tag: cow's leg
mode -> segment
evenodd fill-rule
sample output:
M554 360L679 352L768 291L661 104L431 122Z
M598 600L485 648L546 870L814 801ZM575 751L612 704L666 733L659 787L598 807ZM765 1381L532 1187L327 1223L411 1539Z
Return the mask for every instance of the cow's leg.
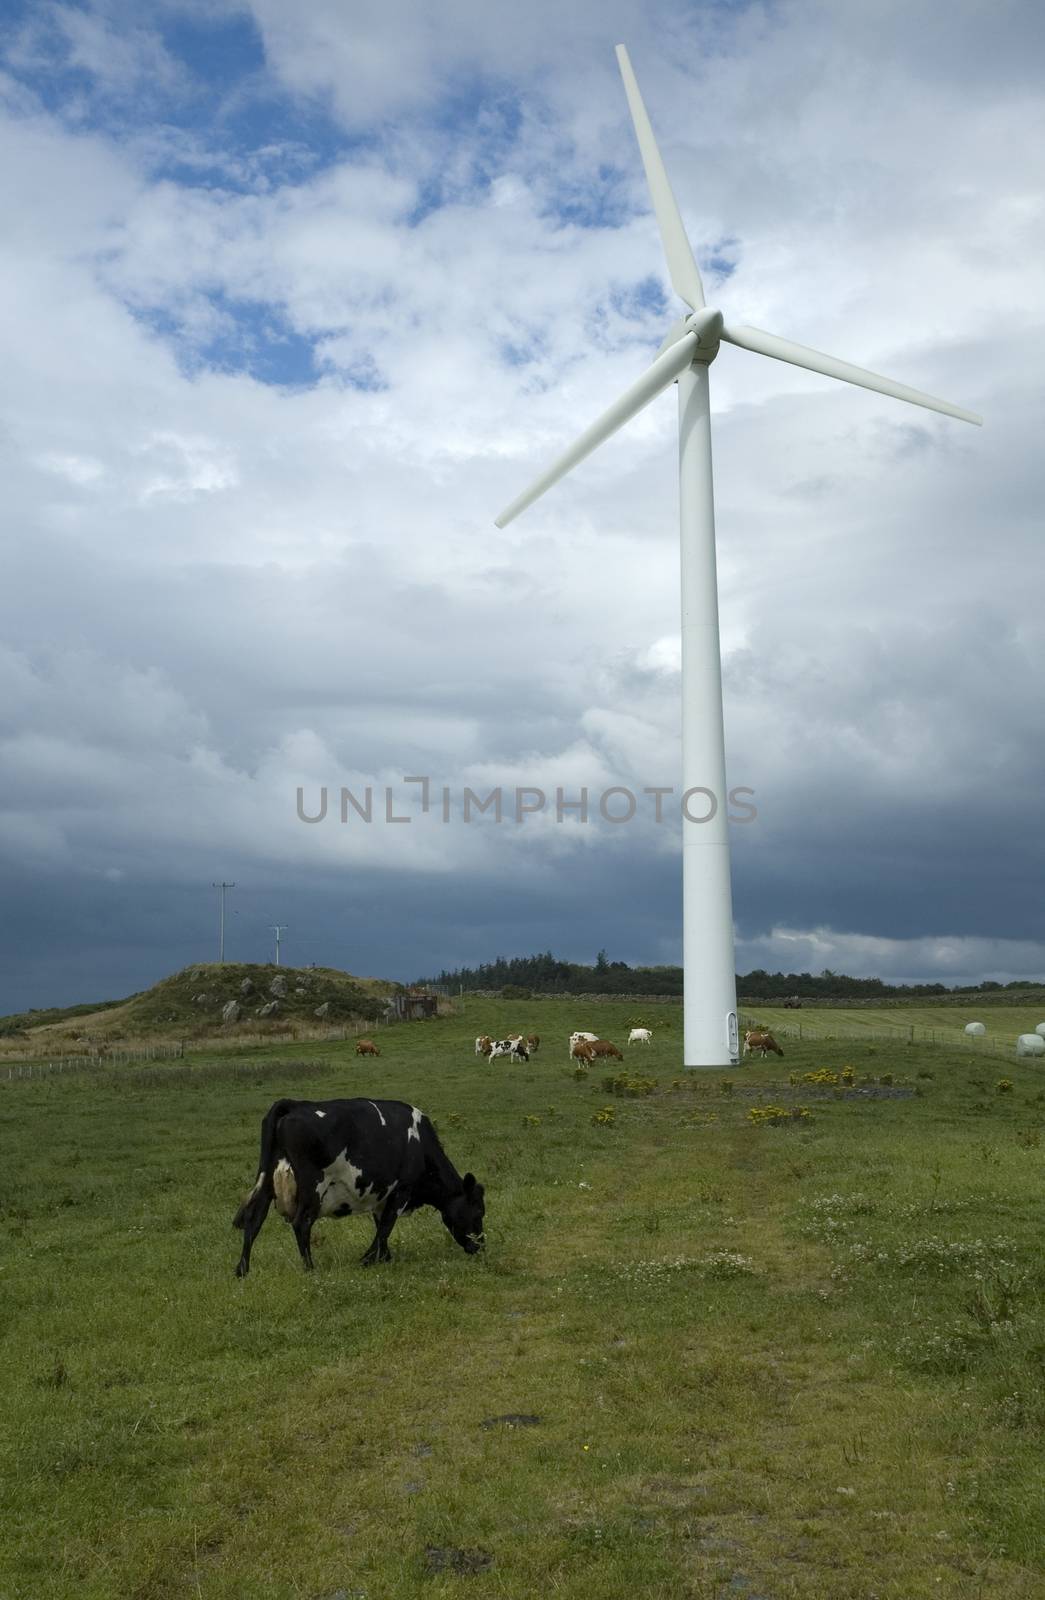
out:
M264 1183L250 1198L242 1213L243 1242L241 1256L235 1270L235 1275L241 1278L248 1275L252 1246L266 1218L272 1199L271 1183Z
M314 1185L310 1184L300 1198L292 1223L293 1229L305 1270L312 1270L314 1266L310 1244L311 1232L319 1211L319 1202Z
M363 1265L369 1265L381 1262L391 1261L392 1257L388 1245L388 1239L398 1219L400 1198L394 1189L384 1203L379 1220L375 1217L375 1236L370 1246L361 1259Z

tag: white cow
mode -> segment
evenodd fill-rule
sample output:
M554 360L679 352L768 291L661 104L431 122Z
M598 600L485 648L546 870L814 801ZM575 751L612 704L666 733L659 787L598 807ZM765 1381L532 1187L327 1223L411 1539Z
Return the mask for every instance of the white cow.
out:
M632 1028L629 1033L628 1044L639 1042L646 1044L651 1044L652 1036L651 1030L644 1028Z
M580 1041L589 1042L595 1042L600 1036L589 1032L582 1032L578 1031L571 1034L568 1049L569 1059L572 1059L574 1045Z

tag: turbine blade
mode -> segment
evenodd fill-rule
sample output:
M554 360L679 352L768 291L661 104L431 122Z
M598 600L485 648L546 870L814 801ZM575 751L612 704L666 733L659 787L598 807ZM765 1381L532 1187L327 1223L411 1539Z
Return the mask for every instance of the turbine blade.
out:
M702 308L705 303L701 277L666 172L625 46L617 45L616 53L657 218L672 283L679 296L694 310Z
M674 381L691 362L698 342L696 334L690 333L675 343L654 361L643 376L634 384L585 431L561 456L495 519L496 526L503 528L529 506Z
M751 326L723 326L720 337L733 345L906 401L973 424L982 425L982 417L974 413L890 379Z
M670 327L657 353L658 357L670 348L685 334L687 327L687 318L679 318Z

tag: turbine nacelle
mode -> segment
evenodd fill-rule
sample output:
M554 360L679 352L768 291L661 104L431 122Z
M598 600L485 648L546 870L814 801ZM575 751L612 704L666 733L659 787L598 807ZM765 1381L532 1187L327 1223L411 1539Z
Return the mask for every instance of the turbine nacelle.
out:
M691 333L696 336L697 346L693 356L694 360L709 364L718 353L724 325L723 315L717 310L705 307L693 312L682 324L684 333Z

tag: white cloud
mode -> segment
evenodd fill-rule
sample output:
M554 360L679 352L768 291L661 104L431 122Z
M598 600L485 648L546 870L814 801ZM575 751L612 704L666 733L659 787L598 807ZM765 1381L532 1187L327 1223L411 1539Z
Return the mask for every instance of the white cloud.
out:
M1019 979L1040 984L1045 967L1045 942L1039 941L940 936L901 940L848 933L825 927L805 930L774 926L762 938L744 941L737 952L742 969L819 974L826 969L861 976L878 976L887 981L964 985L985 979L1003 983Z

